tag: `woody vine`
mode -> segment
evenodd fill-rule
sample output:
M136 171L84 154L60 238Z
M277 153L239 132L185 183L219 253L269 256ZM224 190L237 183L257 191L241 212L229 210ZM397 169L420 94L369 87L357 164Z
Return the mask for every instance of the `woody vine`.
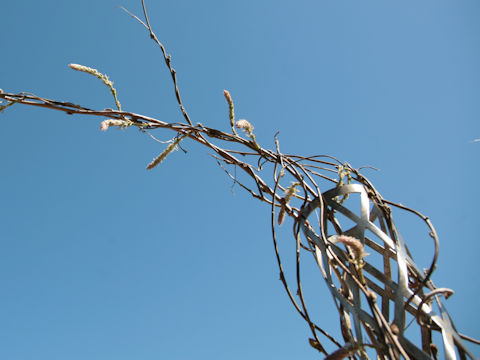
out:
M165 64L171 75L176 100L185 122L171 123L122 109L114 84L106 75L86 65L70 64L71 69L96 77L109 89L117 109L106 108L101 110L90 109L70 102L47 99L33 94L4 92L0 89L0 112L12 106L25 105L60 111L70 115L86 115L99 118L102 132L112 128L136 128L156 139L151 132L165 129L173 132L174 136L145 168L152 171L186 140L193 140L211 149L218 164L234 182L257 199L268 204L271 210L270 220L274 249L280 273L280 279L292 304L311 331L309 345L327 359L367 359L372 356L382 359L437 359L441 345L446 359L475 359L467 343L479 344L478 340L473 339L457 331L441 300L453 294L452 289L436 287L431 279L438 258L438 237L432 224L427 217L414 210L383 198L367 178L357 169L330 156L306 156L282 154L278 139L275 135L275 149L266 149L257 142L253 124L244 119L236 119L234 100L228 89L224 91L229 129L224 131L193 122L183 104L172 59L151 28L144 0L142 0L143 19L123 9L146 28L150 37L160 49ZM333 300L333 305L338 311L341 338L334 337L320 324L311 318L302 285L302 261L305 256L313 256ZM392 208L408 212L422 219L426 226L425 236L431 239L435 248L430 267L424 272L418 268L393 220ZM295 284L288 283L277 242L277 227L282 225L288 217L292 223L292 240L296 245ZM360 200L360 213L350 209L351 194L356 194ZM236 169L243 171L252 180L251 184L242 183L236 175ZM368 253L378 255L383 264L379 267L370 262ZM415 336L407 336L406 328L417 326L418 331ZM238 144L242 150L229 150L223 144ZM433 341L433 332L441 333L441 344ZM350 226L343 220L348 218Z

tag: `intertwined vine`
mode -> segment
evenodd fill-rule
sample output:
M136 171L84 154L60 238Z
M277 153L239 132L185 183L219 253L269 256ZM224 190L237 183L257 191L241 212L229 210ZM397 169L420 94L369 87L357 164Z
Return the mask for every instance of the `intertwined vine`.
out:
M330 156L301 156L282 153L276 136L274 150L264 148L257 142L252 124L244 119L235 119L234 100L226 89L224 95L228 106L229 130L224 132L192 121L182 101L171 57L152 30L143 0L144 20L125 10L146 28L152 40L159 46L165 63L171 75L176 98L185 123L169 123L151 117L122 110L113 82L97 70L83 65L70 64L71 68L97 77L108 87L114 98L117 109L94 110L68 102L47 99L28 93L13 94L0 90L0 111L17 104L48 108L72 115L89 115L102 119L100 128L105 131L111 127L128 128L134 127L156 139L152 134L153 130L164 129L172 131L174 135L164 150L147 165L147 169L153 169L187 139L199 142L211 150L217 162L233 181L252 195L271 207L271 230L282 283L294 307L311 329L310 345L329 359L357 358L366 359L373 354L379 359L436 359L439 349L433 338L433 332L440 332L445 359L474 358L464 341L480 343L457 331L441 300L441 296L448 297L454 292L446 288L436 288L431 279L438 256L438 237L429 219L416 211L384 199L360 171ZM333 305L338 312L341 338L336 338L324 329L326 324L318 324L310 315L302 284L302 258L312 255L333 299ZM392 207L409 212L423 220L426 225L425 235L433 240L435 250L430 267L425 272L419 269L393 220ZM294 289L287 281L281 255L277 243L277 228L288 218L292 220L293 240L296 244ZM239 180L235 169L241 169L252 182L247 184ZM414 335L406 336L406 329L415 326L419 329ZM236 150L226 148L225 144L235 144ZM368 261L374 256L378 261ZM327 352L334 347L338 350Z

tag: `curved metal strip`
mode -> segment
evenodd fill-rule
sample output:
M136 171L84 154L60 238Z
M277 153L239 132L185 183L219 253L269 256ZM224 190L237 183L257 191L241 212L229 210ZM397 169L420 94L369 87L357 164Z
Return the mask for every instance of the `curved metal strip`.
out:
M392 221L393 232L394 232L396 238L397 268L398 269L397 274L397 291L395 291L395 317L393 321L398 327L402 333L405 326L405 299L408 298L411 292L408 286L408 276L407 259L406 261L407 253L406 246L404 241L402 237L396 228Z
M358 317L364 322L369 324L372 328L377 329L377 325L372 317L362 309L356 309L338 290L335 286L331 277L330 272L325 269L324 264L327 264L328 268L330 266L328 261L326 247L323 242L319 241L319 237L309 229L305 226L302 226L304 232L306 236L314 241L315 245L315 258L318 265L330 291L333 297L339 300L345 309L347 311L353 315Z
M371 316L362 309L355 309L352 305L338 290L335 286L331 277L330 273L324 268L324 264L328 264L328 260L326 256L327 251L325 245L320 242L318 236L305 226L302 226L306 236L312 239L316 245L315 250L315 258L318 265L330 291L333 297L339 300L347 311L353 314L358 311L358 314L362 321L366 322L374 328L377 328L376 324Z
M397 337L402 347L416 359L429 359L429 355L405 338L403 331L405 324L405 302L413 293L409 286L409 271L417 280L423 278L423 274L418 268L411 257L405 241L390 217L386 218L376 203L369 198L364 186L360 184L350 184L337 187L323 193L323 201L331 209L340 213L356 224L352 228L343 230L343 233L354 237L365 243L365 231L369 230L376 238L367 237L368 245L381 254L384 260L390 264L391 258L397 265L397 277L396 282L368 262L363 263L365 271L379 280L385 287L385 291L393 292L393 298L384 292L374 283L367 279L372 284L376 286L380 296L386 297L383 302L394 301L394 317L393 323L397 326L399 331ZM342 263L347 263L348 259L344 251L321 236L317 235L310 226L305 223L313 211L320 206L320 198L315 198L308 203L299 214L299 224L313 252L316 262L336 304L338 300L346 313L352 314L355 331L355 340L363 344L362 333L362 326L372 327L377 334L382 334L377 319L362 309L361 293L357 284L348 276L343 280L352 297L349 301L336 286L332 277L331 257L334 253ZM431 305L423 304L420 311L441 329L446 359L456 359L455 345L473 359L475 358L468 350L454 328L449 316L443 304L437 296L436 300L440 310L441 316L435 313ZM360 215L356 214L335 200L352 193L360 193ZM410 303L411 307L410 312L415 311L422 301L420 295L416 295ZM330 221L325 213L324 225L331 221L336 226L335 219ZM379 227L374 223L378 219ZM383 245L379 244L378 240L382 241ZM391 238L386 231L390 231Z

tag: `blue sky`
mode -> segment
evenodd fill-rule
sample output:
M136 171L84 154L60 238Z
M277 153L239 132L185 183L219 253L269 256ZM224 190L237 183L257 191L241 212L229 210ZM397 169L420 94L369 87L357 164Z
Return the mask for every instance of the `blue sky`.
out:
M135 130L99 132L99 119L69 116L51 111L16 106L1 114L0 148L2 163L0 182L0 268L2 292L0 299L0 358L12 360L37 359L263 359L320 358L308 344L309 330L290 304L278 278L269 225L269 208L232 185L201 145L185 142L188 153L176 152L150 173L144 168L163 147ZM478 167L480 128L480 44L479 1L266 1L148 1L151 24L173 58L185 104L194 122L226 130L228 121L223 89L229 89L235 101L237 115L253 123L257 137L264 147L274 148L273 137L278 130L283 153L330 154L357 167L370 164L380 171L364 171L384 197L417 209L431 218L440 237L440 265L432 278L437 286L454 288L456 294L445 302L460 332L479 337L480 331L476 311L478 291ZM182 121L160 53L141 26L117 7L121 5L140 16L140 0L27 1L3 2L0 19L3 32L0 74L0 88L7 92L29 91L40 96L79 103L91 108L115 107L109 94L99 81L67 68L70 62L98 68L115 82L123 109L171 122ZM422 228L409 217L399 214L397 224L422 269L430 264L433 249ZM319 275L310 281L317 321L328 329L338 328L331 296L322 291L323 281ZM280 245L291 254L295 244L286 231ZM157 132L158 137L167 141L173 134Z

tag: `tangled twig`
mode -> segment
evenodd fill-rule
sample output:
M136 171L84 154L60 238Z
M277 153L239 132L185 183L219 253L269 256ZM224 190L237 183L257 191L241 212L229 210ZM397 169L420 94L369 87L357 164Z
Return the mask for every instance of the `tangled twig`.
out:
M173 140L146 168L151 169L161 163L181 142L190 139L210 148L219 166L229 175L233 182L249 192L252 196L271 206L271 227L274 249L282 283L294 307L310 328L313 338L308 340L311 346L333 360L348 357L368 359L367 348L374 350L378 359L430 359L436 357L436 347L432 339L432 331L441 332L447 359L456 359L455 349L461 358L475 358L462 340L478 343L479 341L458 333L437 294L450 294L450 289L436 288L431 279L438 256L438 237L429 218L412 209L384 199L365 176L350 165L328 155L304 156L281 153L278 139L275 134L275 151L261 147L254 136L252 124L244 119L235 122L234 103L231 94L225 90L224 94L228 105L228 116L231 133L211 128L199 123L194 125L183 104L178 86L176 72L171 65L171 57L153 31L150 24L144 0L142 0L144 20L123 9L147 29L150 37L159 47L171 76L177 101L186 123L174 123L122 110L110 81L106 76L94 71L87 71L100 78L110 89L116 100L118 110L109 109L95 110L68 102L53 100L26 93L17 94L0 91L0 112L15 105L26 105L60 111L70 115L87 115L102 119L101 129L106 130L112 126L136 128L158 141L149 131L165 128L175 133ZM303 253L313 256L328 287L339 315L342 339L337 339L324 329L311 317L302 284ZM430 267L425 274L419 270L404 240L395 225L390 206L409 212L423 220L435 245L434 256ZM283 224L287 216L292 220L293 238L295 242L295 277L297 290L293 291L288 284L277 241L277 227ZM421 347L406 335L406 318L409 314L417 319L422 336ZM364 251L365 246L381 257L384 266L379 268L370 262ZM360 196L360 212L356 213L350 209L357 208L352 202L352 193ZM235 170L240 168L250 180L250 184L240 181ZM220 145L224 142L238 145L235 151ZM265 178L267 164L271 166L272 175ZM245 130L246 138L237 133L235 127ZM439 314L434 311L433 300L437 306ZM80 65L76 65L77 69L86 70ZM341 217L349 219L348 225Z

